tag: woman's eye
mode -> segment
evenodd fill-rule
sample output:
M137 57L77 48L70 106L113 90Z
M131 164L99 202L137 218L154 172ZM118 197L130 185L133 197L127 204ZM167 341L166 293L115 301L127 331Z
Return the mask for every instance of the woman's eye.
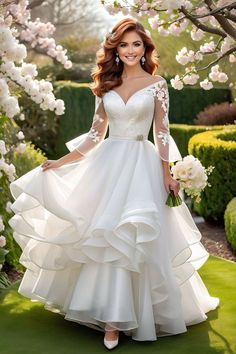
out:
M126 44L120 44L120 48L121 46L122 48L126 46Z
M135 46L138 47L142 44L139 43L135 43Z

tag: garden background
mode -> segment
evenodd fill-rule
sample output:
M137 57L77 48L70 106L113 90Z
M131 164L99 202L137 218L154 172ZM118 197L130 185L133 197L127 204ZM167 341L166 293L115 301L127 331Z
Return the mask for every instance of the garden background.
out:
M157 74L166 78L169 87L170 101L170 110L169 114L171 134L175 140L183 156L191 153L200 160L205 167L214 165L214 171L209 178L210 186L203 191L200 204L187 199L188 205L203 234L203 243L211 254L210 258L200 272L210 292L221 299L220 308L210 315L206 323L191 327L188 333L174 338L162 339L156 343L132 343L127 338L123 338L117 352L134 352L186 353L190 350L197 353L236 353L236 341L234 333L236 322L235 280L236 268L236 141L236 79L235 62L230 62L226 56L221 63L221 68L230 78L230 82L216 83L211 90L205 90L198 85L186 86L181 90L174 89L170 83L171 78L181 70L181 66L176 60L176 52L184 46L196 50L199 45L190 38L187 29L177 37L161 37L150 26L146 16L139 20L148 28L155 42L159 56L160 64ZM89 87L91 80L90 74L95 62L95 55L105 34L122 15L109 15L99 2L70 1L70 6L63 7L63 3L55 0L46 2L40 1L33 7L34 1L30 2L32 19L40 17L42 21L54 23L56 28L55 37L57 43L67 49L67 55L74 65L70 68L66 68L41 50L28 46L27 62L36 64L38 68L38 77L49 81L53 86L55 97L65 102L65 113L59 116L55 111L43 110L12 82L11 90L18 98L22 111L12 119L2 112L0 122L0 140L5 142L7 147L15 146L19 148L10 150L8 155L16 170L16 177L19 177L40 164L46 159L57 159L69 152L64 143L90 130L94 112L94 97ZM77 346L79 353L87 352L89 346L91 352L105 352L99 334L74 323L68 323L57 315L44 310L42 304L32 302L16 293L25 268L19 263L21 250L15 241L8 220L13 215L10 206L13 201L9 189L9 184L1 166L0 184L1 196L0 204L1 232L7 243L0 248L0 263L2 267L0 273L0 329L2 336L0 347L0 353L9 354L27 353L31 354L62 353L74 353ZM148 138L153 142L152 127ZM206 74L203 70L199 75L203 80ZM11 341L13 332L16 340ZM56 338L61 338L63 345Z

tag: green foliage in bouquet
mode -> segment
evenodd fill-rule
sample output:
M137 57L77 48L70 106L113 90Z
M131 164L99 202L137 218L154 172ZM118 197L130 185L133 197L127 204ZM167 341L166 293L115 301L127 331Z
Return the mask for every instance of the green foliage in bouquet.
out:
M193 202L193 210L209 221L215 221L223 224L225 208L228 203L236 194L236 129L235 125L230 125L221 130L209 131L194 135L189 142L189 153L198 158L205 167L207 167L211 165L215 167L213 172L209 177L209 182L211 186L206 188L202 193L200 203Z
M39 149L35 150L35 146L29 142L26 145L26 150L22 153L16 151L15 148L20 141L16 136L17 132L20 130L15 121L3 116L0 116L0 140L4 140L9 151L4 157L8 163L10 162L14 164L16 169L16 174L17 178L26 173L43 162L45 160L45 156L43 154ZM12 230L8 222L9 218L12 217L13 213L9 213L6 209L6 205L8 201L14 202L9 189L9 181L4 173L0 178L0 190L1 194L0 205L0 214L2 217L4 222L5 228L2 233L6 238L6 244L5 249L9 251L5 256L6 261L9 265L18 269L19 270L23 270L23 268L18 262L21 251L19 246L13 238L12 234Z
M206 131L214 129L214 130L223 128L223 126L209 126L201 125L195 126L197 125L177 124L170 124L170 132L178 147L182 156L184 157L184 156L188 155L188 144L191 137L196 134Z
M236 197L234 197L228 204L224 214L224 218L226 237L227 239L233 249L236 250Z

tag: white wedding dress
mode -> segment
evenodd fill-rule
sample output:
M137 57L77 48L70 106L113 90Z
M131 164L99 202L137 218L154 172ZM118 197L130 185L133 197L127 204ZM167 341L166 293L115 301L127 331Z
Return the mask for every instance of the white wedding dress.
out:
M18 291L24 296L44 303L46 309L60 313L67 319L103 331L107 323L139 341L155 341L159 336L173 335L185 332L187 326L206 320L206 313L218 307L219 299L210 296L197 271L205 262L209 255L200 242L201 236L185 204L171 208L165 205L167 197L163 182L163 172L161 160L175 161L181 158L177 148L169 133L168 117L169 101L166 81L160 75L139 81L126 103L117 88L105 93L102 98L96 97L95 113L90 131L66 143L69 150L79 149L83 157L76 161L56 169L43 170L40 165L11 183L10 188L15 201L12 206L15 215L9 220L14 238L23 250L19 261L26 269ZM152 122L155 145L147 139ZM109 136L105 138L109 124Z

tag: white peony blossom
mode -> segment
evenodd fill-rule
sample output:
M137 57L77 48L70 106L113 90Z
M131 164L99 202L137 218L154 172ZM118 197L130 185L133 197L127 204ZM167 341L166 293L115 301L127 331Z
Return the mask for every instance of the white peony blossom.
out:
M179 75L177 75L172 79L171 78L170 82L173 88L178 89L176 90L181 90L183 87L183 83L180 79Z
M194 73L190 74L188 74L184 76L183 81L185 84L194 85L196 84L199 78L199 75Z
M21 121L25 120L25 116L22 112L19 117L19 118Z
M236 62L236 56L234 54L230 54L229 57L229 62L232 63Z
M10 96L7 97L2 99L1 104L3 108L6 113L6 114L9 118L13 118L16 114L20 113L20 109L19 107L17 98Z
M16 135L19 140L20 138L20 140L25 138L25 137L22 131L19 131Z
M177 162L171 169L172 175L173 173L173 178L179 181L181 189L185 190L188 195L192 197L196 197L198 202L200 199L200 194L203 189L208 185L208 175L212 172L213 168L211 165L207 170L204 167L198 159L191 155L187 155L182 160Z
M204 53L214 52L216 45L214 41L210 41L212 42L206 43L205 44L200 46L200 50L203 54Z
M4 225L2 216L0 214L0 232L4 230L5 229L5 225Z
M15 150L19 153L24 153L26 149L26 144L25 143L22 143L18 144Z
M23 63L21 69L21 73L23 76L27 76L28 75L32 77L34 77L38 75L37 69L36 65L27 63Z
M188 51L186 47L184 47L177 53L176 57L177 63L178 61L181 65L185 65L189 63L189 62L193 62L195 59L195 54L193 50Z
M190 33L192 40L196 41L200 41L204 36L205 35L204 31L201 31L203 30L196 28L198 27L193 26L193 28L191 32Z
M2 140L0 140L0 153L1 155L5 155L7 152L5 144L6 143Z
M4 79L0 79L0 103L1 101L4 97L8 97L9 95L9 89L7 84L5 80Z
M149 23L152 29L157 29L159 27L160 23L160 18L159 14L157 14L153 17L150 17L148 20Z
M209 90L213 88L213 86L212 82L211 82L207 79L204 80L200 82L200 86L205 90Z
M0 247L4 247L6 244L6 239L2 234L0 237Z
M222 72L222 71L219 70L219 66L218 64L216 65L211 68L211 72L209 73L209 77L212 81L225 82L229 79L228 78L227 74Z
M64 101L60 99L57 99L56 102L56 106L55 104L56 108L56 114L58 115L62 115L64 113L65 109Z

